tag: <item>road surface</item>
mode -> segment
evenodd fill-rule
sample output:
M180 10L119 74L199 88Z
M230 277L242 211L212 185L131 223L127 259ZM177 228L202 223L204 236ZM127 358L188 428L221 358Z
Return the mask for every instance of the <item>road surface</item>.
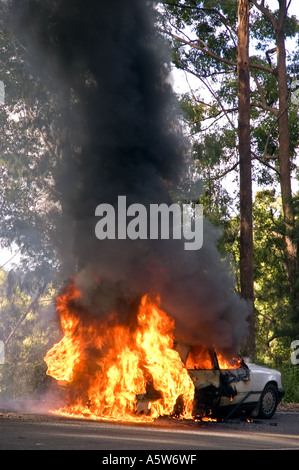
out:
M169 418L159 420L153 424L136 424L114 423L99 421L78 420L54 416L29 413L5 412L0 412L0 450L90 450L113 451L158 451L173 450L190 452L200 450L286 450L299 449L299 412L279 412L270 420L255 420L248 422L238 419L234 419L227 422L206 422L198 423L173 420Z

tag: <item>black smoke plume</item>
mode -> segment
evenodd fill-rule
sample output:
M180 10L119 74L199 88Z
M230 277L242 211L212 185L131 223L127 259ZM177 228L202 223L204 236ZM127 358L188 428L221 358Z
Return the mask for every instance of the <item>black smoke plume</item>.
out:
M50 88L65 90L71 104L63 115L63 124L72 143L62 153L55 184L61 195L62 224L56 229L65 236L61 242L60 251L66 275L78 274L76 279L83 293L83 306L94 315L102 316L118 308L122 321L126 321L135 299L146 293L160 293L163 309L176 320L176 338L192 343L201 341L225 351L237 350L247 333L247 306L234 291L234 283L216 248L217 234L208 221L204 223L203 246L199 251L184 251L183 240L98 240L95 235L95 208L103 202L116 206L118 196L126 195L128 204L141 203L147 207L154 203L171 203L178 193L188 203L189 193L184 189L190 169L188 158L188 146L179 123L178 109L169 80L169 53L155 27L155 5L145 0L115 0L111 1L87 0L26 0L13 2L14 27L29 50L33 68Z

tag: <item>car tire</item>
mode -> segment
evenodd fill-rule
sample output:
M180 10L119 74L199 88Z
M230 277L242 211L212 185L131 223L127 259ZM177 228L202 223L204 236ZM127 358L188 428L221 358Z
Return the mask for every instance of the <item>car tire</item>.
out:
M266 385L261 395L259 405L259 416L260 418L269 419L273 416L276 410L278 403L278 396L277 387L273 384L268 384L270 385Z

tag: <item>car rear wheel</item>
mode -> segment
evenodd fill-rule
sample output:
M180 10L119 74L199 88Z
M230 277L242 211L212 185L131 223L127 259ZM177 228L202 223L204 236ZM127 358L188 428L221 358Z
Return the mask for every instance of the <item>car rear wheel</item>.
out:
M278 403L278 394L276 386L272 384L268 384L264 389L260 398L259 415L259 417L267 419L270 419L274 414L276 410Z

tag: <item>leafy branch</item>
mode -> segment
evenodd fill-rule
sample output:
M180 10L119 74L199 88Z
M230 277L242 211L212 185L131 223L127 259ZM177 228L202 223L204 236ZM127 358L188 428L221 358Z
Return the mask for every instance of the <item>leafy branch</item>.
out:
M229 60L216 54L206 47L202 47L197 44L197 42L203 42L197 39L195 40L185 39L167 30L163 29L162 28L162 32L170 36L174 39L184 44L200 51L208 55L216 60L231 66L237 68L237 62ZM275 69L250 61L250 67L256 69L264 71L273 74L275 73Z

